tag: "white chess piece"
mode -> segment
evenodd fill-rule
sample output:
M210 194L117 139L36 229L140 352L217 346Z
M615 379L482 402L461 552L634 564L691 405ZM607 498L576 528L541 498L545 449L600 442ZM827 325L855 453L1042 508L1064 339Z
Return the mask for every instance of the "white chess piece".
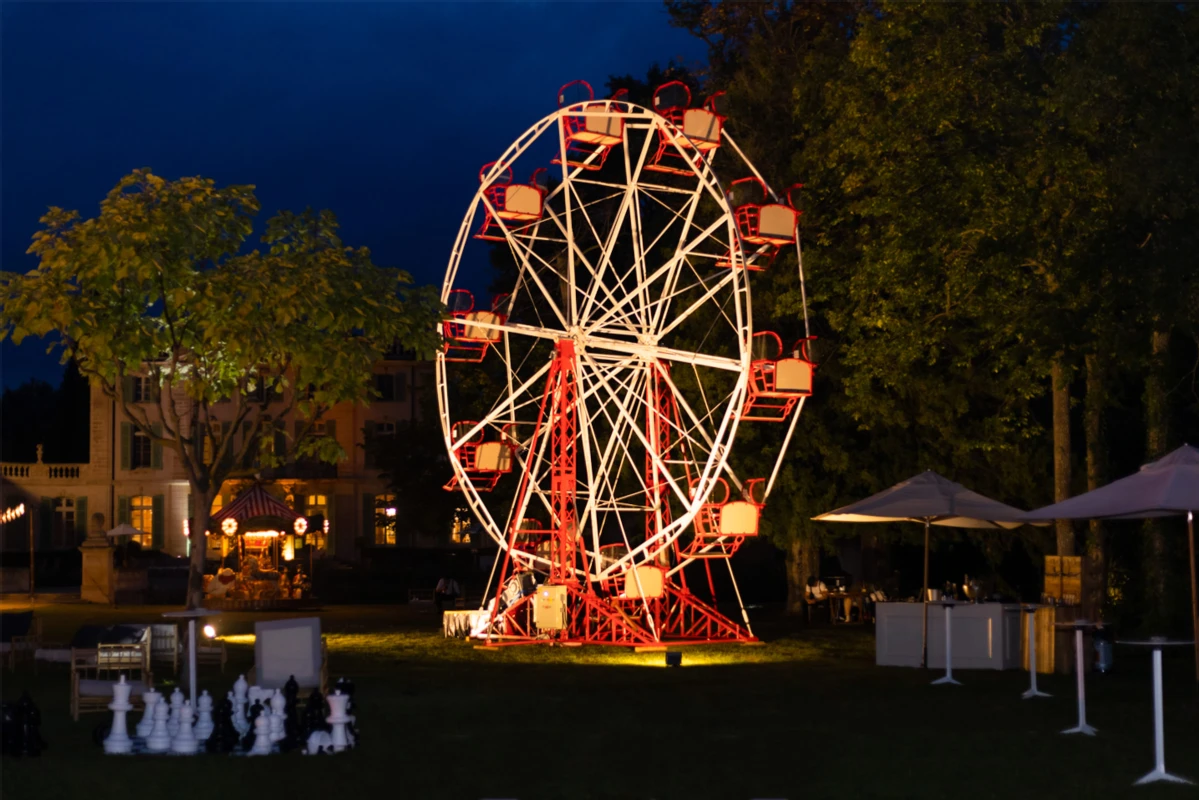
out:
M331 711L330 715L326 720L332 727L331 739L334 752L343 752L349 745L346 733L346 724L351 720L346 711L346 706L349 699L348 695L342 694L340 690L336 690L326 698Z
M170 696L170 714L167 725L168 729L168 733L172 739L178 735L179 725L179 717L184 701L184 697L178 686Z
M185 701L179 713L179 720L178 733L171 741L171 752L183 755L194 755L198 749L198 744L193 729L193 711L190 701Z
M143 739L147 738L153 729L154 711L155 707L164 697L152 688L143 693L144 711L142 719L138 723L135 730L136 736Z
M273 744L281 741L286 738L285 725L285 712L286 700L283 696L280 690L276 689L269 702L271 711L270 726L270 737Z
M306 744L306 748L303 752L307 755L312 755L321 753L325 748L331 748L332 740L329 733L325 731L313 731L309 736Z
M146 740L147 750L153 753L165 752L170 748L171 738L168 731L168 717L169 711L168 704L164 699L155 704L152 730Z
M206 742L214 728L214 723L212 718L213 700L207 690L203 690L198 702L198 716L194 732L195 738L200 742Z
M271 753L271 744L269 732L270 721L269 712L265 707L262 712L254 722L255 733L255 739L249 755L267 755Z
M239 736L244 737L249 731L249 724L246 716L244 703L238 703L235 693L231 691L227 693L227 697L233 704L233 708L232 723Z
M125 675L121 674L118 682L112 685L114 701L107 707L115 713L109 736L104 741L103 745L106 754L129 754L132 750L132 741L128 735L127 728L127 714L133 707L129 700L133 686L126 681Z

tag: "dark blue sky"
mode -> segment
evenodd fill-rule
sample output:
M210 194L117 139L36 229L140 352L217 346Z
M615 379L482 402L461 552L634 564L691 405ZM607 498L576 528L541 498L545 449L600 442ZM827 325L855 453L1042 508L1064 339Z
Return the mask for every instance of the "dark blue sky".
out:
M704 44L670 25L660 2L304 3L4 3L0 6L3 150L0 165L0 269L26 272L35 262L24 253L46 207L56 204L92 217L105 193L128 171L145 165L167 178L199 174L227 183L255 183L262 208L260 222L281 208L329 208L339 216L346 243L371 247L377 264L406 268L421 282L439 282L482 164L497 157L518 134L554 108L557 87L577 77L591 81L599 95L609 74L643 75L651 63L679 58L691 66L704 60ZM62 371L40 340L31 340L18 349L4 342L0 362L4 386L16 386L33 376L56 383Z

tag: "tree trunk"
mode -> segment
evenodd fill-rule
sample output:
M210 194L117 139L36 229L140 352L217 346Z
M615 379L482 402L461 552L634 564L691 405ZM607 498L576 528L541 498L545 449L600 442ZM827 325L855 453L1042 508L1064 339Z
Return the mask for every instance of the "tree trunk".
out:
M1053 436L1055 502L1062 502L1070 497L1071 483L1071 449L1069 407L1069 381L1063 355L1059 353L1052 366ZM1074 532L1072 522L1068 520L1056 520L1057 556L1073 556L1075 551Z
M805 609L806 585L807 578L816 576L818 559L818 548L809 539L799 536L793 536L788 544L786 564L788 590L786 608L787 614L803 614Z
M1151 359L1145 385L1146 445L1145 462L1151 461L1163 455L1168 447L1168 409L1165 378L1166 358L1170 337L1169 329L1153 330L1151 342ZM1164 525L1158 520L1146 520L1144 524L1145 557L1146 619L1151 628L1163 624L1167 607L1169 560Z
M187 609L202 608L204 604L203 579L205 570L207 543L204 531L209 530L211 505L215 496L215 490L202 491L192 484L193 505L192 516L189 525L191 544L187 598ZM212 531L213 536L221 536L222 531Z
M1094 491L1104 482L1104 467L1102 445L1102 420L1105 404L1103 368L1098 354L1090 354L1085 357L1086 375L1086 391L1084 411L1084 433L1086 449L1087 491ZM1103 606L1107 595L1107 559L1105 529L1101 520L1090 520L1086 540L1087 572L1087 585L1084 592L1084 615L1091 619L1101 619Z

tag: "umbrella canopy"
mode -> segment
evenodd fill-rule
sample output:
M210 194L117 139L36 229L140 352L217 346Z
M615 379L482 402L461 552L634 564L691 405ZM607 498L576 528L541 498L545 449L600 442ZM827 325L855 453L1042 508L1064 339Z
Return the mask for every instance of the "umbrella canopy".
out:
M1192 624L1195 641L1196 678L1199 682L1199 578L1196 573L1193 517L1199 506L1199 448L1185 445L1156 461L1146 464L1136 473L1084 494L1029 512L1024 518L1030 521L1061 519L1126 519L1159 517L1185 514L1187 519L1192 597Z
M927 615L929 568L929 525L981 529L1012 529L1024 524L1025 512L981 495L932 471L925 472L865 499L815 517L817 521L842 522L921 522L925 524L923 593L924 611L922 642L922 665L927 665Z
M849 522L890 522L911 521L951 527L986 529L1012 529L1024 524L1025 512L981 495L932 471L927 471L867 498L816 517L816 521Z
M1065 519L1130 518L1160 517L1199 511L1199 448L1185 445L1158 460L1142 466L1138 472L1092 491L1028 513L1024 518L1030 521Z
M107 537L136 536L145 536L149 534L127 523L122 523L107 532Z
M212 524L219 526L225 519L232 518L240 522L258 517L277 517L287 522L293 522L302 515L268 493L261 484L256 484L210 517Z

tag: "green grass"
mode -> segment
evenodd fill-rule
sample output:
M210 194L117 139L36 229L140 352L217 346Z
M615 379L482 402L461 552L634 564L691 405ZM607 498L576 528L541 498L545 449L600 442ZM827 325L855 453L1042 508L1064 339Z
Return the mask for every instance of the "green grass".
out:
M361 747L345 756L308 758L293 754L262 759L203 756L187 761L168 757L106 758L90 737L107 715L68 716L68 670L60 665L3 674L3 697L9 701L27 686L41 706L50 749L40 760L4 760L0 785L4 800L43 798L323 798L354 800L353 795L405 798L659 798L988 798L1199 797L1195 787L1156 786L1132 790L1131 782L1152 767L1152 717L1148 658L1118 649L1118 674L1092 677L1088 684L1088 718L1101 732L1094 740L1058 735L1076 716L1072 676L1047 676L1041 683L1055 698L1021 702L1026 673L962 671L962 687L931 687L926 671L873 666L873 632L863 628L807 629L768 615L756 624L766 645L685 648L683 669L661 669L662 655L617 648L506 648L484 652L440 638L434 613L402 607L334 607L320 613L329 641L332 674L354 677L360 700ZM1189 660L1179 653L1167 660L1167 763L1171 771L1199 779L1199 701ZM165 608L110 609L65 605L42 607L48 638L66 639L83 622L152 621ZM201 672L201 685L222 694L252 661L251 645L231 645L231 666L223 677L213 668ZM223 634L248 634L256 620L285 615L225 614L217 622Z

